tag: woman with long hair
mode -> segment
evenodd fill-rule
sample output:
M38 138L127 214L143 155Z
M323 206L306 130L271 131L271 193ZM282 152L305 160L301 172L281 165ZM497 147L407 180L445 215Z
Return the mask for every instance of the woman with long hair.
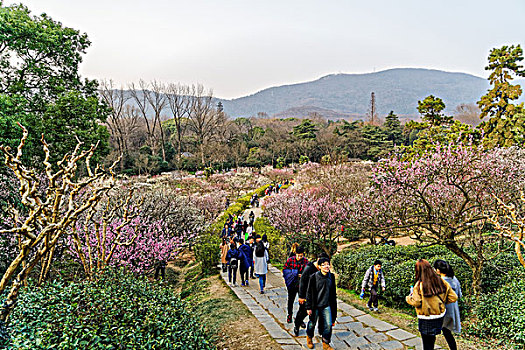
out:
M442 331L450 350L457 350L457 345L453 333L459 334L461 331L461 326L459 306L457 301L446 305L446 313L444 318ZM435 270L452 288L458 297L458 301L462 297L462 293L460 284L458 280L454 275L454 272L449 263L443 260L436 260L433 265Z
M418 319L418 328L421 334L423 345L423 350L434 350L436 335L441 333L444 317L446 313L446 305L457 301L457 296L449 284L438 275L427 260L420 259L416 262L415 269L415 282L410 294L406 298L407 303L415 307Z

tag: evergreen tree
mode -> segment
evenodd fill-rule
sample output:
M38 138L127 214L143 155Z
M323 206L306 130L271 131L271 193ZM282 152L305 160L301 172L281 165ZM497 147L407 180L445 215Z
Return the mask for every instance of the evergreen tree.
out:
M523 113L523 103L518 105L513 104L512 101L517 100L520 96L522 92L520 85L513 85L509 82L513 80L513 76L521 77L525 77L525 71L520 63L523 59L523 51L520 45L516 45L499 47L491 50L488 59L489 63L484 69L491 71L488 79L493 88L477 102L481 110L480 118L489 117L491 118L480 126L485 132L489 144L493 146L509 146L515 144L522 144L524 140L525 128L525 116Z
M445 116L442 112L445 108L444 102L438 97L434 97L433 95L429 95L422 101L418 101L418 106L417 108L422 117L424 121L429 123L430 127L439 126L444 124L448 124L452 122L452 116Z
M386 116L384 125L383 125L388 135L388 139L393 142L394 146L402 142L403 136L402 138L403 130L401 124L398 117L393 111L389 111L391 112Z

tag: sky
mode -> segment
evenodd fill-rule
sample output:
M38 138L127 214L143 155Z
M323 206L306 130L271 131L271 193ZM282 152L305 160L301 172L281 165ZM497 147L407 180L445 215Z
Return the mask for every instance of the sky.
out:
M200 83L213 90L215 97L234 98L252 94L267 87L310 81L333 73L364 73L402 67L425 68L467 73L483 77L489 76L484 69L490 49L504 45L519 44L525 47L525 0L443 0L437 1L415 0L263 0L139 0L4 0L4 5L23 2L34 14L46 13L57 21L88 34L92 43L81 66L81 75L93 79L111 79L120 87L140 79L189 84Z

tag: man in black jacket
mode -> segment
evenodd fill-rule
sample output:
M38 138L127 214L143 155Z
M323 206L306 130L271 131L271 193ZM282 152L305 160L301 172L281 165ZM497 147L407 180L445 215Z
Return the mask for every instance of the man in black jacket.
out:
M298 295L299 301L299 308L296 315L295 319L294 332L295 336L299 336L299 328L302 327L304 328L305 326L303 322L307 315L306 306L306 297L309 280L312 275L319 271L317 260L318 259L314 259L314 261L308 262L302 273L299 283ZM327 257L326 253L320 253L319 258L323 257Z
M334 350L329 344L331 340L332 331L332 327L335 323L337 315L337 302L335 278L330 271L330 260L323 257L318 260L318 266L320 270L310 277L306 297L306 309L310 319L307 328L307 345L310 350L314 347L312 339L314 335L315 327L318 320L320 325L322 325L322 334L323 350Z

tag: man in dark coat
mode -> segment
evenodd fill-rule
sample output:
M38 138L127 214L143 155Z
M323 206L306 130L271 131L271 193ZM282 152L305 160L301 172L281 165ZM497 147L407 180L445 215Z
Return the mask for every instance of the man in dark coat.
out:
M317 321L322 327L322 334L323 350L334 350L330 345L333 326L337 317L337 300L335 279L334 275L330 272L330 260L327 258L319 258L318 265L320 270L311 276L308 285L306 300L306 306L307 312L310 317L307 328L307 345L309 349L314 349L313 340L315 328Z
M319 271L317 260L318 259L314 259L314 261L310 261L303 270L302 275L299 280L298 296L299 300L299 308L295 318L294 328L294 332L295 336L299 336L299 329L300 327L304 328L305 326L303 322L307 315L306 306L306 297L309 280L312 275ZM319 257L328 257L323 252Z
M240 261L240 270L241 286L249 286L249 270L253 265L253 253L252 249L249 245L245 244L243 239L240 239L239 242L240 243L239 250L242 255Z

